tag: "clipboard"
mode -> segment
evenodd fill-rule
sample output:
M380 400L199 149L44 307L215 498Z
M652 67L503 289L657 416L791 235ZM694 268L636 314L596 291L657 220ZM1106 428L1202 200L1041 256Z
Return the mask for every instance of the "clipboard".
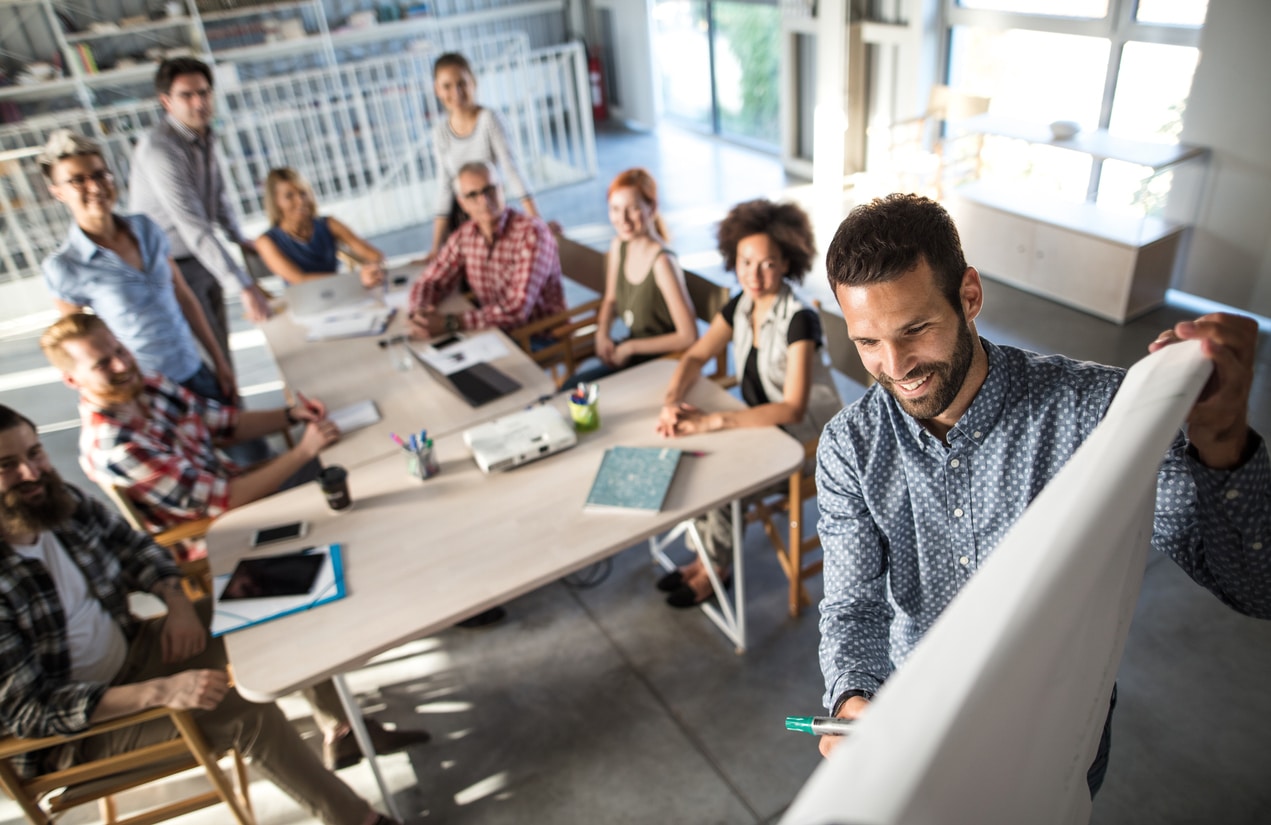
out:
M326 559L319 572L311 592L299 595L222 601L221 596L232 574L227 573L216 576L213 581L213 613L210 630L212 636L216 637L341 599L346 595L341 552L339 543L310 548L303 552L325 555Z

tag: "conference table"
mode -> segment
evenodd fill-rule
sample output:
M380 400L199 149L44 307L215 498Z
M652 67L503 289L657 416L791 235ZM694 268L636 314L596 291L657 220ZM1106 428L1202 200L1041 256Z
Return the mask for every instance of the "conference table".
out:
M407 435L425 428L433 438L521 408L555 391L555 386L543 369L499 329L463 334L497 336L507 353L488 362L522 385L519 390L475 408L412 359L391 359L389 350L379 345L383 341L395 341L394 347L404 346L407 327L404 309L398 311L382 335L315 341L308 340L307 329L287 311L278 312L261 326L268 347L274 358L289 394L298 391L323 402L331 412L372 399L382 417L378 423L343 435L340 440L322 452L321 462L350 468L393 453L398 449L388 434ZM442 311L458 313L469 306L460 296L452 295L441 304ZM403 290L385 297L404 307ZM416 350L425 348L426 341L408 342ZM388 277L406 271L399 267L390 269ZM398 367L402 363L412 365L404 371Z
M579 435L578 446L504 473L485 475L476 465L457 430L434 439L441 474L426 481L408 475L403 451L348 465L352 508L339 513L328 509L318 485L304 485L230 511L215 520L206 538L214 575L227 574L250 553L273 554L310 545L340 544L347 595L342 599L224 636L238 691L251 700L268 701L332 676L365 754L373 755L359 711L340 674L355 669L376 655L524 594L720 506L734 508L734 599L721 599L714 619L742 652L745 646L744 585L740 499L787 477L804 459L803 446L778 428L745 428L667 440L654 432L663 393L677 363L663 358L618 373L599 381L600 429ZM686 451L659 512L585 512L583 505L606 448L617 446L674 446ZM310 525L306 538L252 552L249 539L258 528L299 520ZM708 379L700 379L685 400L707 410L738 408L742 403ZM563 396L547 400L567 415ZM385 789L373 758L369 759L383 793Z

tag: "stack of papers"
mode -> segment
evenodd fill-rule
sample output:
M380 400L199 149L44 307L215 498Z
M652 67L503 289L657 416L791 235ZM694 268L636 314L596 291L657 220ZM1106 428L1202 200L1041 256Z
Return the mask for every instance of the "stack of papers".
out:
M381 306L339 310L312 316L296 316L295 320L306 328L307 332L306 339L311 342L346 338L378 335L383 333L392 317L395 310Z
M337 425L341 434L345 434L361 428L375 424L381 420L381 415L374 401L368 400L328 412L328 420Z

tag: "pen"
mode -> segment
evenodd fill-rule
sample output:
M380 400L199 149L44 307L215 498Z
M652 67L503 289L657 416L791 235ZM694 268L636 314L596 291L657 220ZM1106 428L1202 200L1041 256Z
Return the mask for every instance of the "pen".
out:
M706 457L708 453L704 451L684 451L683 454L690 457L694 457L698 458L702 457Z
M853 725L853 720L831 717L792 717L786 717L786 729L816 735L827 735L840 736L849 734Z
M403 449L407 449L406 443L395 433L390 433L390 437L394 442L396 444Z

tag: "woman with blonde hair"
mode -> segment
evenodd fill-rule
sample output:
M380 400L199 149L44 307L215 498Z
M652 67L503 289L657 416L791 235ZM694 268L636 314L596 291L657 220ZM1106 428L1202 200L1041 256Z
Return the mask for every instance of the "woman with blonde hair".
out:
M642 168L631 168L617 175L608 189L609 219L616 232L606 259L606 284L598 318L596 349L601 365L581 373L568 382L594 380L621 369L667 354L686 350L698 337L692 302L687 291L684 275L672 251L666 247L667 231L658 210L657 185L650 173ZM621 319L628 333L624 339L613 341L611 327L616 319Z
M265 181L264 203L271 228L256 241L257 250L271 272L294 284L334 274L338 269L337 247L343 243L360 265L360 278L365 287L379 286L383 278L383 253L356 234L353 230L333 217L317 215L316 202L311 186L300 173L289 167L271 169Z

